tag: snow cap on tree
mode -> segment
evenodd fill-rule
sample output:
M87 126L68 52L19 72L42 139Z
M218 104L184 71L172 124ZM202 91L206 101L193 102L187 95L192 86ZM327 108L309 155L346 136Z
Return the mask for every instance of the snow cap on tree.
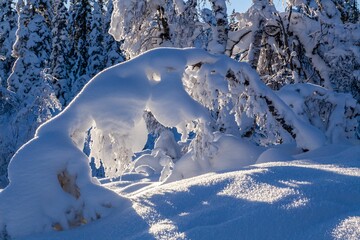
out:
M105 53L106 65L104 66L108 67L112 66L120 62L124 61L124 57L120 49L120 43L116 41L112 35L108 32L110 28L111 18L112 13L114 8L113 5L113 0L109 0L107 5L106 8L107 9L105 14L104 23L104 43Z

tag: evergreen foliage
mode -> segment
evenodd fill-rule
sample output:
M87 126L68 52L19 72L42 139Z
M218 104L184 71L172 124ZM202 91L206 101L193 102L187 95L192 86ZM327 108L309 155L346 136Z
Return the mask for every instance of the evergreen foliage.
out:
M50 6L45 4L48 1L37 1L28 1L19 14L19 27L16 33L17 37L13 50L13 54L16 60L12 73L8 80L9 89L17 94L20 99L24 100L24 106L28 105L25 99L36 96L31 94L31 91L36 91L42 88L45 83L41 75L42 71L49 66L49 59L51 51L51 23L49 19ZM17 3L22 6L21 0Z
M60 110L60 106L44 70L49 67L49 60L51 49L51 24L50 20L51 14L51 9L48 1L28 1L25 3L20 0L17 4L17 9L19 17L19 26L16 32L16 41L13 50L13 56L16 57L12 72L8 79L8 89L12 92L3 92L7 96L3 100L7 99L8 104L4 104L8 111L1 116L4 120L1 122L8 125L1 136L2 148L1 156L3 157L2 165L6 167L10 158L20 146L30 139L34 134L36 129L40 124L49 119Z
M71 48L70 53L71 64L70 85L70 89L72 96L69 98L71 99L79 92L89 79L89 77L86 72L89 58L89 39L88 37L91 30L91 6L89 0L81 0L77 1L75 0L70 2L70 7L69 28Z
M68 28L69 15L66 7L63 0L56 0L54 4L54 16L52 22L52 52L51 50L49 73L52 78L52 83L56 96L64 107L68 104L70 91L69 82L69 77L71 68L70 63L70 42Z
M11 56L12 48L13 43L14 45L15 39L15 34L17 26L17 13L15 8L15 4L13 1L5 0L1 0L0 3L0 86L7 87L7 79L11 72L12 66L15 60L15 58Z
M104 39L103 10L102 2L93 1L92 11L90 17L90 31L88 35L89 42L88 55L89 57L87 67L87 74L91 79L95 74L99 72L99 69L104 69L105 67L104 58L105 60L104 51Z

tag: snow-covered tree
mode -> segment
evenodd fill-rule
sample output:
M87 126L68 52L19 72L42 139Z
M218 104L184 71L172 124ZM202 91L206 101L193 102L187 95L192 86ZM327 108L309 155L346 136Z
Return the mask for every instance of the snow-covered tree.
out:
M1 156L4 156L6 165L17 149L33 136L37 127L42 123L51 118L60 108L49 81L46 77L44 70L49 67L49 58L51 49L50 18L50 6L49 1L35 0L24 2L20 0L17 4L18 16L18 29L16 33L16 41L13 50L13 56L16 57L12 73L8 79L8 89L14 93L15 97L4 98L17 103L10 106L17 106L11 110L11 115L7 116L7 125L6 129L1 137L2 147L5 147L5 153L1 152Z
M121 48L126 58L130 59L147 50L159 47L195 47L207 48L207 35L209 34L206 28L210 28L210 25L200 22L198 14L198 1L194 0L184 1L168 1L164 0L156 1L140 1L114 0L114 9L112 12L112 19L109 32L113 35L116 40L121 43ZM150 134L150 139L154 140L149 145L153 146L156 139L161 133L154 129L158 124L156 120L147 119L152 113L144 115L146 122L154 122L155 124L148 125Z
M337 7L340 3L345 5L345 1L317 1L308 6L298 3L289 6L289 11L287 15L289 19L289 30L296 38L300 51L295 54L300 57L305 56L308 60L308 66L310 62L313 74L307 74L307 81L316 83L329 89L334 89L335 91L351 93L358 101L360 93L358 65L360 65L360 55L356 46L360 45L359 39L360 29L358 24L353 24L349 21L342 20L341 8ZM305 61L300 60L300 64ZM318 78L318 82L313 80Z
M103 19L103 10L102 2L93 1L92 7L90 27L90 31L88 36L89 40L88 56L89 56L87 67L87 74L90 78L99 72L104 69L105 65L104 60L105 59L104 52L105 54L103 40L104 42Z
M8 80L8 88L16 93L20 99L26 99L29 95L28 93L37 88L44 83L40 80L41 72L48 67L51 50L51 30L50 32L51 23L49 17L50 5L48 1L34 0L26 3L19 13L19 26L16 34L17 38L13 50L13 54L16 60L12 73ZM21 6L21 0L17 3Z
M54 3L54 16L52 20L52 48L50 58L49 74L52 78L52 83L56 96L59 100L64 107L68 104L70 91L69 86L69 78L71 66L70 65L70 42L68 30L68 11L63 0L56 0Z
M360 15L358 5L358 1L354 0L333 0L334 4L335 4L337 9L339 10L341 15L341 19L344 23L348 22L353 23L358 23Z
M293 78L293 70L295 67L295 56L291 56L292 49L296 46L289 37L288 24L283 19L269 0L256 0L247 12L241 14L239 13L234 14L237 20L236 24L232 23L229 34L229 38L227 50L228 55L240 61L247 61L260 75L265 83L272 86L273 89L278 89L282 86L298 80Z
M109 29L110 29L111 17L114 8L113 5L113 0L109 0L106 6L106 10L104 20L104 43L105 53L106 67L109 67L121 62L125 60L121 52L120 47L120 43L115 40L113 36L108 33Z
M345 23L341 22L341 15L333 1L288 1L288 7L283 14L278 13L273 4L268 1L257 0L249 10L242 14L236 13L237 24L232 23L229 35L227 54L236 59L249 62L260 75L265 83L275 89L279 89L283 86L292 83L308 82L341 92L351 93L355 98L359 99L359 86L357 66L359 65L359 53L354 46L358 46L358 39L359 29L358 24Z
M185 2L179 1L174 2L176 14L168 14L169 18L170 26L171 40L174 47L195 47L204 49L208 48L211 31L212 22L210 23L206 21L207 15L202 13L201 4L203 1L194 0L190 0ZM212 15L209 19L213 19Z
M207 40L209 34L206 29L211 27L207 24L200 21L197 6L199 2L195 0L185 1L167 1L163 0L157 1L138 1L116 0L114 3L113 20L111 25L110 32L117 41L122 41L122 48L128 59L133 57L144 51L158 47L190 47L195 46L205 48L208 44ZM219 31L219 35L222 29L214 27ZM220 13L216 16L220 16L222 13ZM223 12L223 9L218 11Z
M310 11L321 12L322 17L338 21L340 20L344 23L357 23L359 20L359 13L358 4L356 0L321 0L317 1L313 0L288 0L287 2L288 6L300 6Z
M164 46L170 39L168 20L165 14L165 1L126 1L119 0L121 1L114 1L114 5L113 18L117 18L117 21L112 21L110 31L117 41L123 41L122 48L125 52L127 58L131 58L149 49L163 45Z
M12 92L3 87L0 87L0 127L1 131L0 138L0 188L4 187L8 184L7 173L7 169L10 157L15 153L17 144L16 143L17 140L14 136L14 132L15 126L11 126L12 121L14 116L19 108L19 102L16 97L16 95Z
M89 79L89 77L86 72L88 64L89 54L89 40L91 12L91 6L89 0L82 0L78 1L74 0L70 2L70 15L68 24L69 28L70 37L70 41L72 44L70 52L71 52L70 58L72 67L71 72L70 79L70 90L71 94L70 99L71 99L79 92Z
M209 43L208 50L211 52L223 54L225 52L227 44L228 36L228 27L227 12L226 1L224 0L210 0L215 22L214 26L212 26L212 37Z
M12 46L15 41L15 34L17 26L17 13L15 8L15 4L13 1L5 0L1 0L0 3L0 86L7 87L7 79L11 72L12 66L15 60L11 55Z

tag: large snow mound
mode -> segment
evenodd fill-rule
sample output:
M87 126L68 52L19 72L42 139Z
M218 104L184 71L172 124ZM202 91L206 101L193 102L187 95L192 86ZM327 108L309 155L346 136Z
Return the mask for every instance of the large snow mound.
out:
M22 147L14 156L9 165L9 176L10 184L0 195L0 231L12 237L52 230L61 230L79 226L106 216L115 208L123 208L128 205L128 201L108 190L98 185L97 180L91 178L88 157L82 152L87 133L92 129L96 129L96 134L112 141L97 143L98 152L106 152L106 166L114 172L119 171L121 166L133 152L141 150L146 142L147 132L144 120L142 116L144 110L150 109L159 121L168 126L176 126L198 118L207 119L206 110L188 95L182 84L182 76L185 65L198 63L201 59L213 59L210 55L200 50L190 50L186 51L166 49L155 50L126 63L118 65L99 74L87 84L83 90L63 112L48 122L39 127L34 138ZM127 157L124 153L130 152Z
M124 211L115 213L106 219L102 219L92 224L64 232L36 235L25 238L26 240L93 239L245 239L360 239L360 210L359 206L360 198L360 148L334 145L309 152L305 155L292 155L296 160L288 162L277 162L254 165L239 171L223 173L212 173L171 183L161 185L144 181L131 181L135 176L124 178L124 181L109 183L106 186L122 194L127 194L133 205Z

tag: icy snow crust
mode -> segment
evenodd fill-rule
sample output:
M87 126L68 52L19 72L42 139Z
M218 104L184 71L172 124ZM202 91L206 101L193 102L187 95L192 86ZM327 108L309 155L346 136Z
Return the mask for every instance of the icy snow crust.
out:
M359 206L360 198L360 151L358 147L352 147L337 145L333 145L299 155L291 155L295 161L258 164L239 171L224 173L212 173L163 185L152 183L147 178L136 182L134 176L124 176L124 181L105 184L109 188L126 196L132 201L133 206L123 211L116 211L113 215L89 225L63 232L35 235L19 239L30 240L48 240L77 239L81 240L118 239L251 239L292 239L296 240L311 239L347 239L351 240L360 239L360 210Z
M61 230L76 227L104 217L114 211L118 214L124 211L128 213L131 201L116 194L100 186L97 180L91 178L87 157L82 151L89 131L97 137L92 145L90 157L103 161L106 171L115 175L125 168L134 152L141 151L146 142L147 131L143 116L143 110L150 110L158 121L166 127L176 127L183 135L187 137L187 123L203 126L199 133L207 142L198 142L197 148L191 149L176 162L168 165L164 164L160 179L169 182L214 171L226 171L233 170L256 163L258 158L263 162L276 159L283 151L279 149L264 151L265 149L228 134L212 133L209 125L213 120L205 107L193 99L185 89L183 81L185 69L189 66L205 65L203 75L212 75L208 84L226 90L228 86L224 78L228 69L240 74L251 82L252 89L260 96L266 96L273 104L286 121L292 125L296 134L296 143L290 148L294 150L290 155L302 148L312 150L323 146L326 141L325 135L318 129L302 120L272 91L262 82L254 70L246 64L237 62L227 57L214 55L198 49L174 49L164 48L150 51L126 63L117 65L102 72L89 82L82 91L62 113L39 128L35 137L20 149L13 158L9 166L10 185L0 193L0 231L14 237L52 230ZM263 184L256 187L265 188L264 192L243 192L230 187L218 192L220 196L227 196L235 191L237 198L246 198L246 201L253 201L255 197L278 189L268 184ZM156 236L162 232L172 231L173 224L164 218L163 223L150 229L150 233ZM293 195L294 189L282 189L278 194ZM277 201L283 197L273 195L270 202Z

